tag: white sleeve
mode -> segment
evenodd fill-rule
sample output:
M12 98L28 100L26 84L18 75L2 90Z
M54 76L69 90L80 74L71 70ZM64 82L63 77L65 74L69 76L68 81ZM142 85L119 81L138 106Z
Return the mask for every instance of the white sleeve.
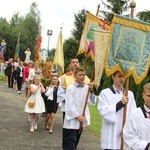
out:
M127 108L129 111L129 113L137 107L136 104L135 99L133 93L134 92L129 91L129 103L127 104Z
M89 103L87 104L94 105L96 103L96 99L95 94L90 92L89 95Z
M66 115L66 119L69 120L76 118L78 115L79 117L79 113L78 112L75 104L76 104L74 99L73 98L73 90L69 88L69 89L66 90L65 105L65 110L66 114L64 115Z
M124 141L125 145L125 149L129 149L129 148L133 150L144 150L148 144L148 141L143 141L140 139L139 138L137 134L137 132L134 127L134 123L135 124L132 116L128 116L128 117L124 126L123 133Z
M108 102L108 98L106 97L109 97L108 93L106 93L103 91L102 91L99 96L98 105L98 109L104 120L105 118L105 121L111 123L115 123L116 121L117 116L116 115L116 104L111 104L111 106Z
M59 103L65 100L66 89L65 89L60 85L62 84L59 84L57 94L57 102Z
M48 89L45 93L46 96L48 97L53 94L53 89L55 88L48 87Z

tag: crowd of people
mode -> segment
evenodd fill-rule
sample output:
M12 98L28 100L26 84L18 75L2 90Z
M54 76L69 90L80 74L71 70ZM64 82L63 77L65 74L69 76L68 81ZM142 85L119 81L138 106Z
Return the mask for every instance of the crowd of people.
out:
M63 122L62 129L62 150L76 150L82 133L83 127L90 125L90 113L88 105L90 104L94 105L96 104L96 100L93 88L94 84L85 74L85 70L79 66L79 60L76 58L71 59L68 67L69 71L65 73L61 76L58 76L56 72L52 70L52 64L49 58L46 59L45 65L41 68L38 63L30 61L28 63L20 61L14 61L11 57L5 64L5 73L8 79L8 87L16 89L18 94L20 94L23 92L22 88L24 84L24 88L26 97L26 103L24 111L29 113L30 128L30 132L35 132L38 127L39 114L44 114L45 118L45 128L51 135L54 131L55 117L58 108L58 104L61 103L61 108L63 116L62 121ZM101 141L101 148L105 150L120 150L121 140L123 138L124 145L124 149L129 150L150 150L150 83L145 84L143 92L144 106L137 108L133 92L129 90L126 96L124 87L125 79L124 75L117 70L112 76L113 84L109 87L101 91L98 98L98 110L102 118ZM51 80L50 85L44 86L41 81L42 76ZM126 118L126 122L124 126L122 125L123 119L123 108L127 105Z

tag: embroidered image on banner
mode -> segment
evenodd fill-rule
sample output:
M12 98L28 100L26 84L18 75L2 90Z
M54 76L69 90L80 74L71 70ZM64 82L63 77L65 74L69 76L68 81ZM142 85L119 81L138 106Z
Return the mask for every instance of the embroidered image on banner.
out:
M97 17L90 13L88 13L86 17L84 28L82 34L80 41L80 43L78 51L78 55L84 53L86 57L91 57L94 62L95 53L94 48L94 31L108 30L106 31L110 30L110 24L109 24L103 20Z
M146 76L148 72L150 63L150 24L149 24L145 22L139 21L129 18L115 15L112 22L109 42L107 50L105 65L106 74L109 76L118 70L119 71L125 74L125 78L129 77L132 73L136 83L139 84Z

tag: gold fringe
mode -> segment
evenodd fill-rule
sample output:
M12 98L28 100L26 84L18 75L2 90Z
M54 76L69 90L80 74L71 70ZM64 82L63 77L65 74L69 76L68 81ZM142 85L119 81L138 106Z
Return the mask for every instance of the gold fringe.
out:
M149 70L150 62L150 57L149 55L147 63L145 67L145 71L138 77L136 73L136 71L134 67L132 67L126 72L124 72L123 68L118 64L117 64L112 68L111 69L109 68L107 60L109 55L110 48L112 36L113 31L114 27L115 22L116 23L121 24L128 27L134 28L145 31L146 32L150 32L150 24L145 24L141 22L136 21L136 22L130 19L128 20L124 18L119 17L115 15L113 19L113 21L111 27L109 41L109 43L105 59L104 63L105 65L105 71L107 76L109 76L116 72L116 71L120 71L121 73L125 75L125 79L129 77L129 76L133 74L133 78L134 78L136 84L139 84L147 75Z

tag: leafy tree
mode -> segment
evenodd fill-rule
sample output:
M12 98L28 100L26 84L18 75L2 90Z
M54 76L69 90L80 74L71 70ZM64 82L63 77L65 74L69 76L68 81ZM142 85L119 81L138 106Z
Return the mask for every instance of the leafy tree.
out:
M107 10L108 10L107 12L105 11L101 11L103 15L104 13L105 19L106 21L111 22L113 17L113 13L114 13L117 14L121 14L119 15L123 14L123 12L127 11L129 7L128 6L128 2L125 0L107 0L107 2L106 4L103 0L102 3ZM108 11L113 12L112 13L108 13Z
M84 26L86 16L87 12L84 8L82 11L81 9L81 12L76 13L78 14L74 14L75 21L74 22L74 29L72 31L72 35L73 37L76 41L78 45L79 48L79 44L82 33Z
M150 23L150 11L148 10L140 12L137 14L137 18L143 21Z
M65 69L66 72L68 70L68 66L71 58L73 58L77 57L77 53L79 46L80 40L84 26L86 16L87 12L87 11L83 9L83 10L80 11L76 14L74 14L75 21L74 22L74 28L73 28L71 33L71 37L64 41L63 47L64 51L64 55L65 65L66 68ZM84 57L85 56L81 55L79 56L78 57L80 62L82 63L84 59Z
M37 38L39 34L40 20L39 14L39 10L37 9L37 5L36 3L32 3L31 7L30 8L30 12L26 15L24 20L22 24L22 28L21 33L22 37L22 41L26 41L26 44L22 43L22 49L21 53L25 58L24 51L28 48L30 48L31 54L31 59L34 60L36 50Z
M15 13L9 22L4 18L0 18L0 41L3 39L5 39L6 43L7 43L6 52L4 56L6 61L9 57L14 57L16 46L18 39L18 34L21 33L20 36L20 55L19 53L21 60L23 60L24 62L25 56L24 51L29 47L31 50L32 56L31 54L31 59L34 60L35 54L35 50L37 42L37 38L39 33L40 19L39 10L37 9L37 5L36 3L32 3L30 9L30 10L25 16L21 16L20 17L19 12Z
M63 46L64 50L64 57L65 67L65 71L68 71L68 66L70 62L71 57L72 58L75 58L76 56L77 51L76 46L77 48L77 44L75 40L76 39L70 38L66 40L65 41Z

